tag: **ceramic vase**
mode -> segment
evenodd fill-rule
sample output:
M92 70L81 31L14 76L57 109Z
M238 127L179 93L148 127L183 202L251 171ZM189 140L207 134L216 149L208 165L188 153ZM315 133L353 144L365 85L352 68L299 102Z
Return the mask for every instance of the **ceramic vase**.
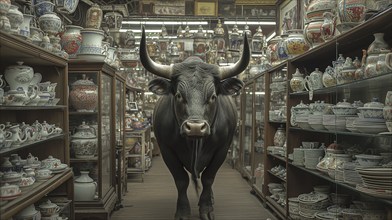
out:
M342 23L359 23L363 21L364 21L365 17L366 9L366 0L339 0L338 5L338 10L339 18Z
M74 184L74 200L77 201L92 201L94 200L97 187L97 183L88 175L90 171L80 171L81 175L75 179Z
M287 53L289 57L293 57L301 54L307 51L310 47L306 41L302 32L302 30L288 30L289 34L287 38L285 40L285 44L287 51Z
M42 1L37 3L34 5L35 10L35 14L38 18L39 17L43 15L48 13L52 13L54 10L54 8L55 4L47 0L46 1Z
M109 29L113 30L117 30L121 29L122 25L123 17L119 12L116 12L112 11L114 12L109 12L105 13L104 18L104 22L107 26Z
M10 21L9 20L7 16L6 16L10 8L11 4L10 0L0 0L0 30L2 30L5 32L9 32L11 29Z
M377 33L373 34L374 38L375 38L374 40L369 46L367 50L367 54L369 55L377 53L377 54L380 53L381 50L386 50L390 49L390 48L384 39L384 33Z
M274 135L274 146L284 147L283 146L286 140L286 136L285 131L283 127L279 127L281 128L278 128Z
M40 73L34 73L33 68L29 66L25 65L23 65L23 62L19 61L16 63L19 65L13 65L6 67L5 71L5 79L9 85L11 90L16 90L20 88L21 88L26 92L28 91L28 87L36 82L41 80L42 76Z
M98 87L84 75L83 74L83 79L78 80L73 83L71 87L71 90L69 95L70 101L71 106L75 109L80 112L92 112L97 108L98 100Z
M308 21L316 20L324 18L323 17L323 13L326 12L331 12L336 9L336 2L332 0L311 0L309 4L306 6L305 7L305 19Z
M291 80L290 81L290 86L294 93L295 92L299 92L304 90L304 81L303 74L300 73L298 67L293 75Z
M279 62L278 47L279 41L281 41L282 40L280 36L275 36L275 37L271 39L268 43L266 53L267 57L269 61L273 66L278 64Z
M97 149L98 140L95 134L95 130L84 122L82 122L82 124L78 126L76 131L71 137L71 147L74 153L75 158L81 159L92 158L95 156Z
M304 29L304 35L306 39L312 47L313 48L325 42L324 38L322 36L322 27L324 23L324 20L322 19L318 19L320 20L313 20L310 22L305 24Z
M17 6L13 5L11 5L9 10L6 16L9 20L11 27L11 33L15 34L19 34L19 29L24 20L24 18L22 12L19 11Z
M61 36L61 40L60 42L61 46L65 52L66 52L71 56L75 56L78 51L81 45L82 41L82 36L80 32L83 28L79 26L71 25L66 25L65 27L65 31Z
M92 54L96 55L97 54L101 54L102 46L102 41L104 37L104 33L102 30L89 28L84 28L86 29L80 30L80 32L82 36L82 41L78 54Z
M56 13L48 13L39 17L38 21L39 21L40 28L45 32L51 36L54 35L58 34L60 31L62 23L60 18L58 17Z
M278 43L277 48L278 46L277 51L279 59L280 60L282 61L288 59L288 54L286 44L286 40L288 36L287 34L283 34L281 35L281 39Z
M98 4L94 4L87 10L86 17L86 22L85 27L87 28L91 28L98 29L101 27L102 17L103 19L103 14L102 10Z

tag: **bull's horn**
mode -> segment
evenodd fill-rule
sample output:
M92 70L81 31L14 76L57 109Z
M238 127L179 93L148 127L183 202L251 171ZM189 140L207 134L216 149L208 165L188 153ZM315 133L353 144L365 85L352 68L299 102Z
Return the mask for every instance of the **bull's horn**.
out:
M146 43L145 29L143 26L142 31L142 35L140 43L140 60L145 69L155 75L169 79L170 79L171 74L172 70L172 66L164 65L159 64L153 61L148 54Z
M239 74L246 69L249 63L250 59L250 51L249 44L247 38L247 34L245 34L244 39L244 46L243 50L242 55L239 61L237 61L234 65L225 67L220 67L219 70L220 78L223 79L229 78Z

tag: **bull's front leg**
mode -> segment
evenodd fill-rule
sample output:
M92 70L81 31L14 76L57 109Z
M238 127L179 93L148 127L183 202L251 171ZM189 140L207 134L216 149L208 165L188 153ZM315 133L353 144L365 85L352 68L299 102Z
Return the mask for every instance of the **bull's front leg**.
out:
M177 170L174 172L178 172L175 176L173 173L178 194L177 203L177 207L175 216L175 220L190 220L191 218L191 210L189 200L187 196L187 189L189 185L189 177L187 172L182 168Z
M177 206L175 216L175 220L187 220L191 219L191 210L189 200L187 196L187 189L189 185L189 177L183 166L173 152L169 151L167 147L161 147L161 151L164 161L172 175L177 189L178 194L177 201Z
M201 179L203 187L202 193L201 193L199 201L199 213L201 220L213 220L215 219L213 206L214 202L213 192L212 189L212 185L214 181L215 175L211 176L207 175L204 175L207 173L204 172Z

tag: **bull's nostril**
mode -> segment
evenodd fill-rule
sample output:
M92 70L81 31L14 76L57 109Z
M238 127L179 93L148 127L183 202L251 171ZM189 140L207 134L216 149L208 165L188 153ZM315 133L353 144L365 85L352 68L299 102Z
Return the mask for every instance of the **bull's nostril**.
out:
M203 125L202 125L200 130L202 131L200 132L205 132L207 129L207 123L203 123Z
M189 122L187 122L184 124L184 128L186 131L190 131L191 130L191 126Z

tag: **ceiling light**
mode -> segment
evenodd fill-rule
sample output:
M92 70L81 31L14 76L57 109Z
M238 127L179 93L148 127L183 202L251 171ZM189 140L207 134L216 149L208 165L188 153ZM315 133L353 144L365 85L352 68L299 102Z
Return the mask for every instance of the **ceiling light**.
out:
M229 25L235 25L233 24L242 25L276 25L276 22L274 21L259 21L261 22L255 21L224 21L224 24Z

